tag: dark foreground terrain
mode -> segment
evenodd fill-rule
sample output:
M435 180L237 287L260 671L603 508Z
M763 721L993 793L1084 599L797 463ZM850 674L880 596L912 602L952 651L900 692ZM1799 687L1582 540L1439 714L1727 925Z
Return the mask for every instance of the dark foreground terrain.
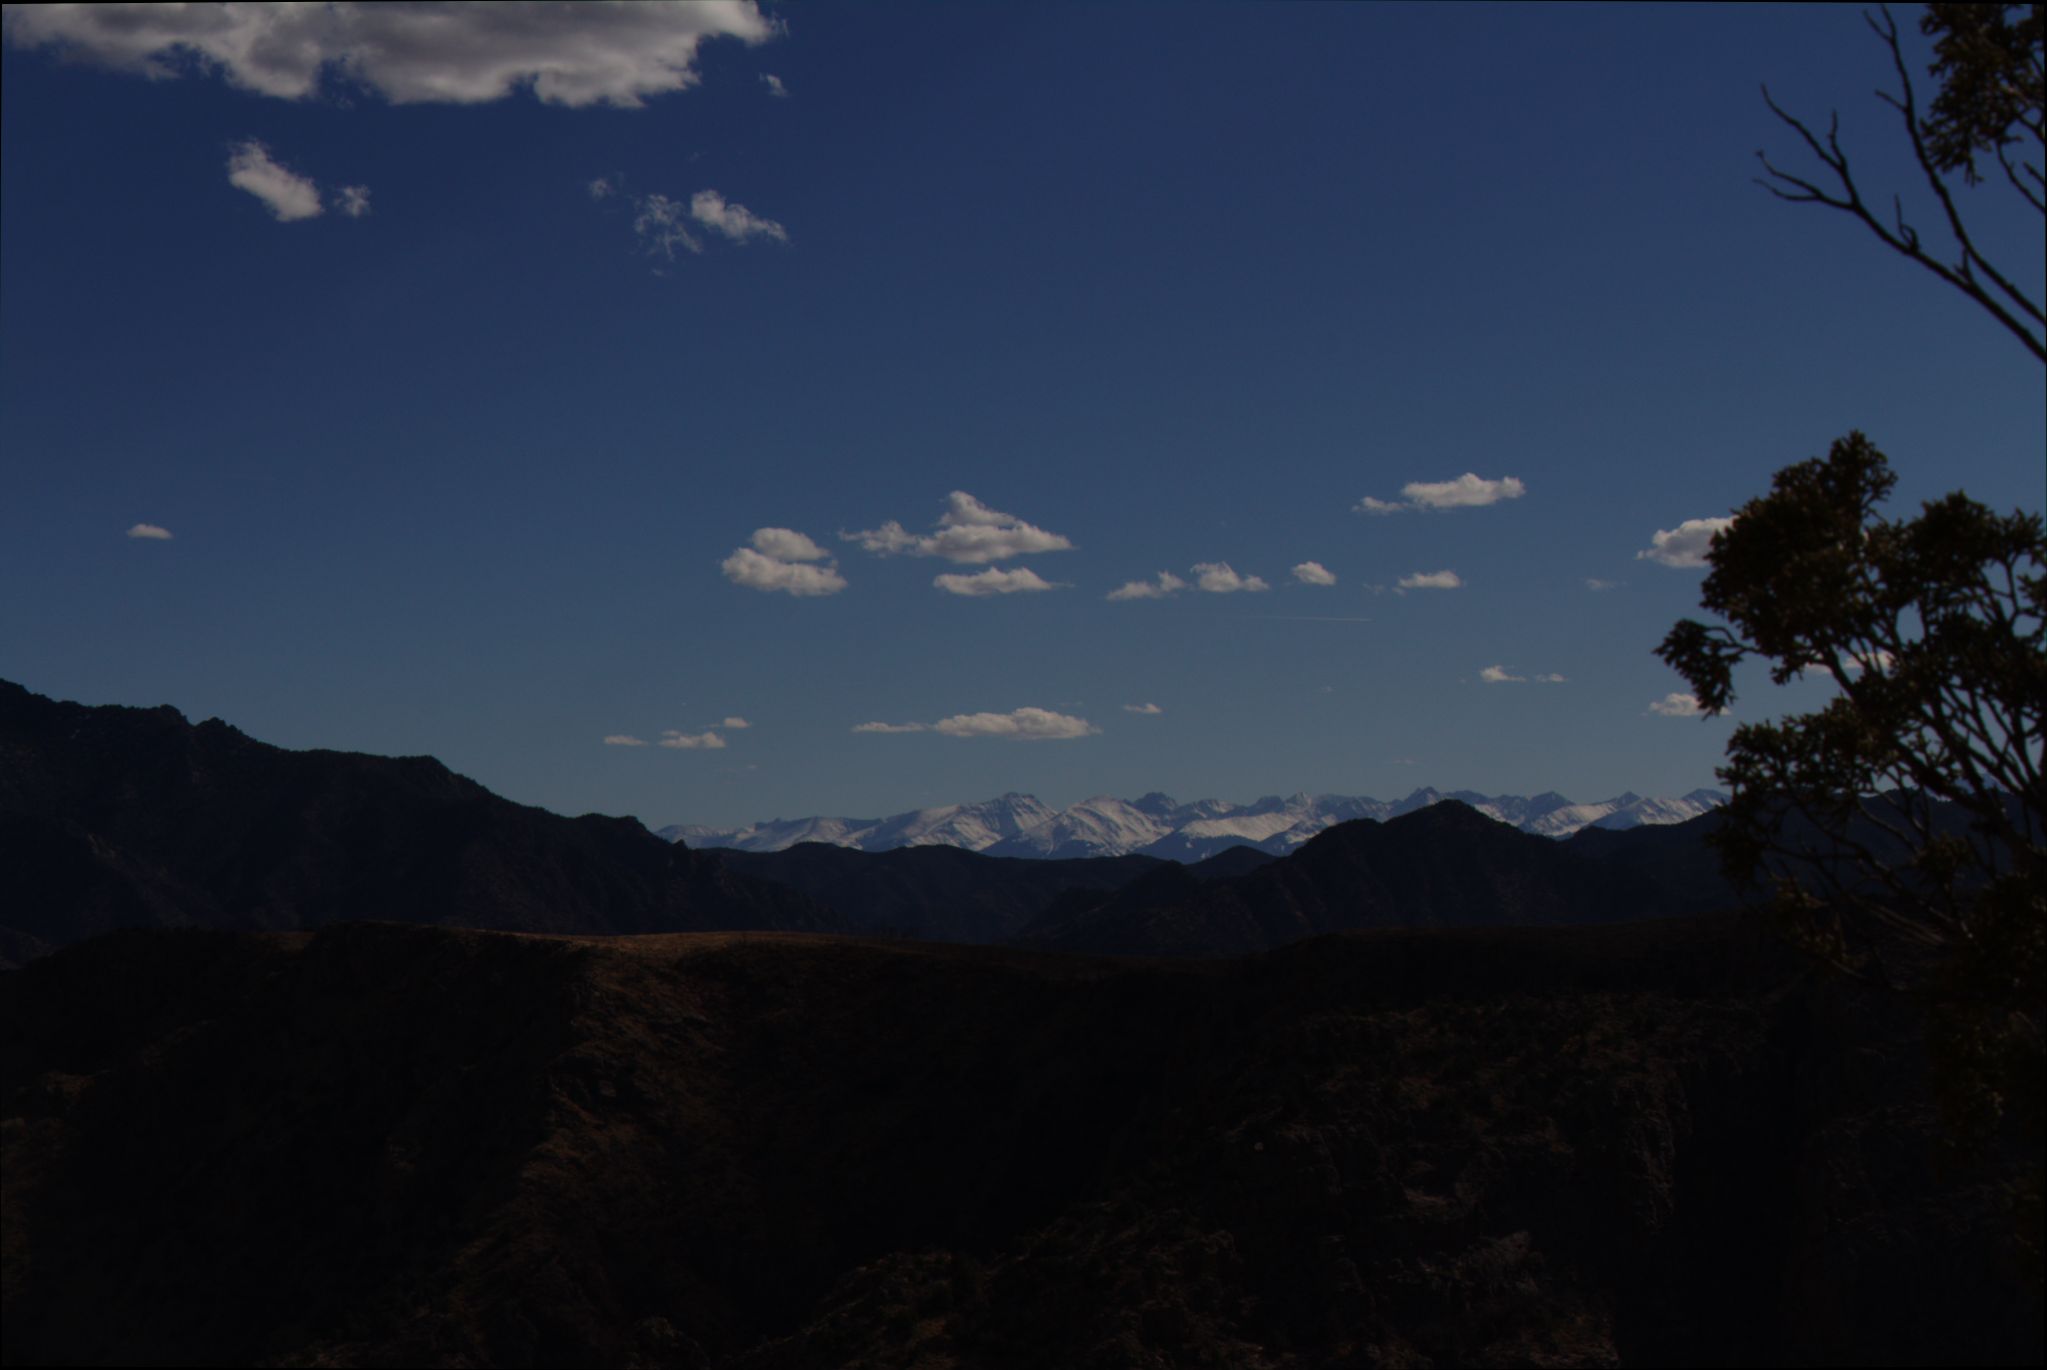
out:
M1917 1039L1899 1005L1804 971L1730 920L1573 928L1385 931L1324 938L1228 962L1115 962L979 948L764 933L558 938L387 924L343 924L308 933L122 931L0 975L0 1103L4 1103L4 1357L7 1362L875 1367L1604 1365L2037 1362L2041 1309L2013 1268L1997 1165L1940 1167Z

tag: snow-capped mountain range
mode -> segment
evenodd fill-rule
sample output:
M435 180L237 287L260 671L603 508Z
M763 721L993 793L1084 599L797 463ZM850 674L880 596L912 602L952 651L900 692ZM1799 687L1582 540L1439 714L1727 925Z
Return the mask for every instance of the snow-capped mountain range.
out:
M991 855L1055 859L1142 854L1192 863L1239 844L1284 856L1332 824L1358 818L1387 819L1449 799L1459 800L1497 820L1534 834L1563 838L1585 827L1620 828L1684 822L1727 802L1725 793L1701 788L1678 798L1645 798L1630 792L1602 802L1579 804L1551 791L1530 798L1422 788L1397 801L1334 795L1269 796L1245 805L1210 798L1183 804L1157 791L1132 801L1100 795L1057 810L1028 795L1014 793L976 803L922 809L878 819L818 817L761 822L741 827L674 825L660 829L659 836L691 846L774 852L805 842L821 842L868 851L945 844Z

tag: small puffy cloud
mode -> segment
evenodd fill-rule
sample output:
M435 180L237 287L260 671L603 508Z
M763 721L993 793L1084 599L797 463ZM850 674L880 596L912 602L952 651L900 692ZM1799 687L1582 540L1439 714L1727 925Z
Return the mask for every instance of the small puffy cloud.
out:
M717 732L708 730L699 734L689 734L674 730L665 730L658 745L666 748L681 749L724 749L727 744Z
M794 530L777 527L765 527L755 531L750 540L754 548L765 555L784 561L798 562L824 560L829 556L827 551L805 535Z
M966 491L952 491L947 498L947 509L931 534L910 534L899 522L891 520L874 529L841 534L842 539L858 543L864 550L880 555L938 556L961 564L984 564L1019 556L1071 549L1073 545L1066 537L1040 529L1012 515L990 509Z
M786 528L772 527L757 529L751 539L753 546L737 548L720 565L726 578L743 587L770 592L778 591L801 597L827 596L846 589L847 581L838 573L835 560L821 565L809 564L823 559L827 554L805 535Z
M1403 501L1387 501L1367 496L1354 507L1359 513L1388 514L1414 509L1443 510L1486 506L1521 497L1525 492L1525 482L1511 476L1488 480L1468 472L1452 480L1437 482L1408 482L1402 489Z
M1200 563L1191 568L1197 578L1196 583L1199 590L1210 593L1259 592L1269 590L1269 585L1257 576L1242 576L1226 563Z
M588 184L587 189L592 199L601 200L606 199L619 191L618 182L610 177L601 176L592 179Z
M371 212L369 188L361 185L343 186L338 193L338 209L348 218L359 218L367 216Z
M1411 482L1403 487L1402 494L1416 506L1429 509L1445 509L1488 506L1502 501L1520 498L1525 492L1525 484L1513 476L1490 480L1466 473L1452 480L1443 482Z
M784 82L777 75L762 73L760 79L767 88L770 95L777 98L788 98L789 94Z
M954 595L974 597L1045 591L1060 588L1058 584L1046 581L1027 568L1006 571L992 567L974 574L948 573L935 576L933 585Z
M1337 583L1337 577L1316 561L1306 561L1293 567L1292 572L1294 579L1300 583L1317 586L1331 586Z
M750 723L745 718L738 716L727 716L722 721L721 726L729 730L744 730L750 728Z
M1556 673L1541 673L1530 676L1513 675L1500 665L1496 664L1483 668L1478 677L1485 683L1491 684L1510 683L1526 683L1530 681L1547 684L1566 683L1566 677Z
M132 539L155 540L172 540L173 535L169 530L158 525L146 523L136 523L127 530L125 536Z
M620 734L606 735L603 739L604 746L642 747L648 745L646 741L635 736Z
M956 715L932 724L933 730L952 737L999 737L1017 740L1066 740L1093 734L1100 731L1084 719L1039 708L1025 707L1005 713L980 713Z
M1155 582L1129 581L1107 594L1106 599L1113 601L1162 598L1169 597L1187 587L1187 582L1168 572L1160 572Z
M279 222L295 222L319 216L322 212L321 199L315 183L276 162L262 143L252 139L237 145L228 161L228 178L231 184L259 198Z
M989 712L955 715L930 724L916 722L897 724L874 722L859 724L851 730L856 733L891 734L934 732L957 738L994 737L1023 741L1072 739L1096 733L1100 730L1084 719L1039 708L1025 707L1002 713Z
M1122 706L1123 711L1134 714L1151 716L1164 713L1162 708L1154 703L1147 702L1142 704L1126 704Z
M1461 578L1453 569L1427 573L1418 572L1399 578L1398 585L1399 590L1420 589L1450 589L1461 588L1463 584Z
M1734 520L1730 517L1687 519L1674 530L1659 530L1653 534L1651 546L1636 553L1637 560L1648 560L1673 568L1705 567L1712 538L1717 533L1731 526Z
M1665 717L1684 718L1704 716L1705 712L1698 699L1691 693L1672 692L1648 705L1648 712Z
M486 103L529 89L540 102L575 107L603 104L637 108L646 97L682 90L699 83L694 64L701 43L720 36L760 44L778 30L751 0L704 0L700 2L614 5L328 4L59 5L8 7L6 37L21 48L48 47L108 68L156 79L215 74L243 90L286 100L313 99L330 80L374 92L392 103Z
M1591 591L1597 592L1609 590L1617 587L1620 582L1593 577L1587 577L1584 582L1586 588Z
M699 224L736 243L743 244L752 238L763 237L782 242L788 242L787 230L779 223L756 215L743 206L727 202L717 190L707 189L695 192L690 203L690 217Z

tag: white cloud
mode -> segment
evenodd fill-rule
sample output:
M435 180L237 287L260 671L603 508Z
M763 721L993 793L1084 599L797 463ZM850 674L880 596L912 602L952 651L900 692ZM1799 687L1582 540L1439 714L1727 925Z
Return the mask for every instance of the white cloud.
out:
M1452 480L1439 482L1408 482L1402 489L1403 501L1387 501L1368 496L1353 507L1359 512L1373 514L1389 514L1412 509L1441 510L1486 506L1521 497L1525 492L1525 482L1513 477L1486 479L1468 472Z
M1316 586L1331 586L1337 584L1337 577L1316 561L1306 561L1292 567L1292 575L1298 582Z
M368 187L360 185L342 186L338 193L338 208L346 217L359 218L367 216L370 212L370 191Z
M698 223L733 242L743 244L751 238L764 237L783 242L788 242L788 234L781 224L755 215L743 206L727 202L717 190L706 189L695 192L690 203L690 216Z
M601 176L590 180L587 189L592 199L603 200L618 192L618 184L613 178Z
M989 509L969 493L955 490L947 496L948 509L940 518L932 535L909 534L899 522L891 520L874 529L841 534L842 539L857 542L864 550L880 555L907 554L919 556L939 556L962 564L983 564L1018 556L1071 549L1073 544L1063 536L1036 527L1009 514Z
M1466 473L1452 480L1443 482L1411 482L1404 486L1402 492L1416 506L1432 509L1444 509L1488 506L1498 502L1519 498L1525 493L1525 484L1517 478L1507 477L1491 480L1481 478L1473 473Z
M846 588L848 582L838 572L835 560L821 565L805 564L823 559L827 554L805 535L786 528L770 527L757 529L751 539L753 546L735 549L720 565L725 576L737 585L763 591L782 591L800 597L829 596Z
M236 147L228 162L228 178L231 184L261 200L278 221L292 222L319 216L322 212L320 195L314 182L291 171L275 161L262 143L252 139L243 142Z
M1584 584L1587 589L1596 592L1609 590L1618 586L1619 582L1593 577L1585 578Z
M778 527L765 527L756 530L750 540L755 550L778 560L796 562L824 560L830 554L802 532Z
M572 107L606 104L637 108L646 97L685 89L699 82L693 63L703 40L731 36L753 45L774 36L778 28L749 0L699 0L695 3L541 5L417 4L332 4L50 5L7 8L6 36L21 48L48 46L112 69L159 79L192 73L218 74L232 86L281 99L311 99L331 80L377 93L392 103L485 103L527 88L542 102Z
M954 737L1000 737L1018 740L1061 740L1081 737L1100 731L1084 719L1039 708L1025 707L1005 713L980 713L956 715L932 724L932 730Z
M1659 530L1653 535L1651 547L1640 551L1636 555L1638 560L1649 560L1675 569L1707 566L1707 556L1713 534L1732 526L1732 517L1687 519L1674 530Z
M677 245L692 253L702 253L701 241L684 225L687 214L685 206L663 194L653 193L635 200L636 213L632 227L650 255L659 255L672 262Z
M1186 587L1187 582L1168 572L1160 572L1155 582L1129 581L1109 593L1106 598L1112 601L1165 598L1173 595Z
M750 728L750 723L745 718L737 716L728 716L723 719L721 726L729 730L744 730Z
M644 740L630 735L614 734L603 737L603 743L608 746L641 747L648 745Z
M777 98L788 98L789 93L784 83L777 75L762 73L760 79L767 87L770 95Z
M1269 590L1269 585L1257 576L1241 576L1226 563L1198 563L1191 568L1197 579L1196 583L1200 590L1210 593L1259 592Z
M1487 684L1510 683L1526 683L1530 681L1547 684L1566 683L1566 677L1556 673L1541 673L1531 676L1522 676L1509 673L1503 666L1495 664L1481 669L1479 678Z
M137 523L130 527L125 534L128 538L150 540L172 540L173 534L167 529L157 525L146 523Z
M885 734L919 733L929 731L960 738L995 737L1013 740L1064 740L1095 734L1100 730L1084 719L1039 708L1025 707L1005 713L988 712L956 715L928 724L915 722L900 724L873 722L857 725L851 730L856 733Z
M689 734L674 730L665 730L658 745L666 748L683 749L723 749L727 745L724 739L714 731L706 731L700 734Z
M1691 693L1671 692L1661 699L1653 702L1648 707L1649 712L1660 716L1685 718L1703 716L1705 712L1698 699Z
M1464 584L1454 569L1428 573L1416 572L1398 579L1398 588L1402 590L1415 589L1458 589Z
M947 573L935 576L933 585L955 595L978 597L1026 592L1050 591L1061 586L1046 581L1028 568L1006 571L992 567L974 574Z
M1140 715L1158 715L1164 712L1162 708L1154 703L1147 702L1142 704L1126 704L1122 706L1123 711Z

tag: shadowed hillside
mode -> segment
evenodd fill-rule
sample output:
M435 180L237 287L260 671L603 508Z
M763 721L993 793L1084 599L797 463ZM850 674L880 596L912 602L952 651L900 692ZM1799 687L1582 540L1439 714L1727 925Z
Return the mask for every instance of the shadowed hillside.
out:
M1384 822L1361 818L1329 828L1286 857L1232 878L1200 880L1178 867L1163 867L1103 898L1070 895L1019 935L1025 944L1092 953L1159 955L1225 954L1271 948L1323 933L1393 926L1484 926L1596 923L1703 911L1739 902L1718 874L1689 884L1661 879L1653 865L1592 859L1574 846L1519 831L1452 799ZM1610 845L1628 849L1644 831L1663 848L1708 856L1701 839L1710 816L1677 827L1604 834Z
M739 934L566 940L392 925L341 925L308 935L122 932L0 976L0 1110L5 1116L4 1354L7 1362L839 1367L1566 1365L1829 1362L2022 1363L2041 1355L2039 1310L2012 1271L1996 1173L1937 1169L1919 1043L1899 1006L1802 973L1731 921L1679 921L1585 928L1378 931L1229 962L1114 962L927 944Z
M16 962L103 930L137 925L296 930L368 914L408 922L560 932L633 932L717 928L836 928L831 913L795 892L736 876L713 859L655 838L633 820L592 815L570 819L502 799L428 757L392 758L328 751L289 751L256 741L217 719L192 726L173 708L92 707L54 701L0 681L0 867L5 883L0 958Z

